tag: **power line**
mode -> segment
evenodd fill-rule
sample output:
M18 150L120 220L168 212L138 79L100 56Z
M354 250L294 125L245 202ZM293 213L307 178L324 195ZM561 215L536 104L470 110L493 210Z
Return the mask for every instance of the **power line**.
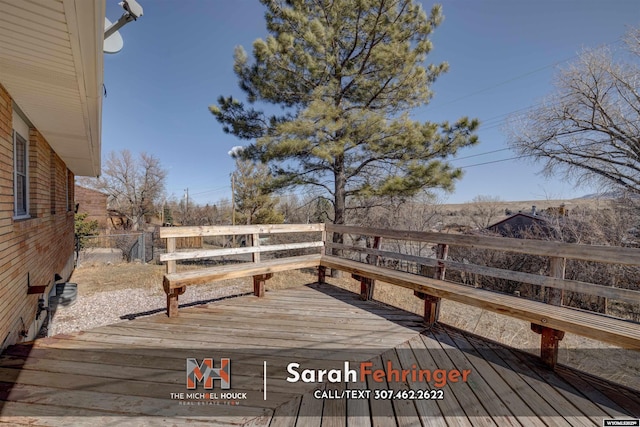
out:
M577 54L570 57L525 73L471 93L441 104L437 107L445 106L473 96L477 94L486 92L495 88L523 78L549 68L574 59L580 57L581 54ZM494 129L503 125L507 117L515 113L524 112L538 107L538 105L531 105L526 107L521 108L486 119L481 125L481 129L484 130ZM606 44L587 50L591 51L616 44L622 41L622 37ZM549 105L551 106L561 105L561 101L560 100ZM567 98L570 95L566 95L561 98Z
M570 57L521 74L484 88L446 102L437 106L436 108L446 106L459 101L491 90L504 85L531 75L574 59L579 57L582 54L577 54ZM619 43L623 39L619 38L614 41L605 44L588 50L591 51Z
M499 149L481 153L476 154L463 157L455 158L448 161L454 161L466 159L483 156L489 154L510 150L510 148L502 148L504 149Z
M486 119L486 121L481 123L482 130L493 129L502 125L503 125L507 117L512 115L515 113L524 112L535 108L539 108L542 104L536 104L521 108ZM572 94L566 94L559 97L556 101L552 102L546 104L546 107L551 108L563 105L563 100L567 98L571 98ZM495 121L495 123L487 124L487 122L492 122L490 121Z
M191 196L199 195L213 192L217 192L228 189L228 186L224 185L226 186L223 186L217 187L202 191L194 193L191 193Z
M491 90L528 76L557 65L567 60L563 60L537 69L515 77L506 80L488 87L479 90L463 96L456 98L443 104L440 104L439 107L447 106L451 104L468 98Z
M492 164L508 161L520 159L532 156L530 155L520 155L522 156L517 156L509 158L491 161L480 163L473 164L459 167L461 169L466 169L468 168L480 166Z
M569 57L524 73L479 90L457 98L439 105L438 107L445 106L476 95L482 93L492 90L496 88L539 72L579 57L580 53ZM506 117L515 113L527 111L537 107L537 105L531 105L486 119L482 126L482 130L493 129L502 125ZM466 166L461 166L462 169L467 168L480 166L507 161L520 159L529 156L518 156L509 158L468 165ZM509 148L504 148L453 159L449 161L454 161L472 158L509 150ZM201 195L205 194L219 192L229 189L226 185L190 194L193 196ZM590 50L594 50L606 46L614 45L623 39L619 38L616 40ZM559 102L553 104L559 105ZM495 121L495 123L490 122Z

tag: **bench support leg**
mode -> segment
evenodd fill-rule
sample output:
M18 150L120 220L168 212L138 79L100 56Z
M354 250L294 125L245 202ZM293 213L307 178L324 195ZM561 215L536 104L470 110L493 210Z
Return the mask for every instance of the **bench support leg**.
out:
M372 279L368 278L364 278L361 282L361 299L367 301L371 300L373 299L374 287L374 282Z
M318 269L318 283L322 284L326 283L326 267L322 266L319 266Z
M179 305L178 300L179 295L183 295L187 288L183 286L184 287L173 289L167 294L167 313L168 317L178 317L178 309Z
M368 300L372 300L373 298L374 285L375 283L373 279L367 278L356 274L352 274L352 278L356 280L360 281L361 286L360 295L361 300L367 301Z
M424 300L424 321L425 325L430 326L434 325L438 320L440 303L441 298L415 291L414 290L414 295L419 298Z
M264 297L265 291L265 286L266 280L270 279L273 275L271 272L267 274L253 276L254 294L255 296L260 297Z
M559 342L564 338L564 331L562 331L547 327L535 324L531 324L531 330L541 335L541 358L544 364L553 369L557 363Z

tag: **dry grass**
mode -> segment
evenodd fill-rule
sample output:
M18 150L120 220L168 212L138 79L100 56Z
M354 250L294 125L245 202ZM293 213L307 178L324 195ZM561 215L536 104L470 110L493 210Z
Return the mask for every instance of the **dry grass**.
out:
M155 290L159 293L163 293L162 284L165 269L164 265L132 263L123 263L107 265L106 264L85 264L74 271L71 281L78 284L78 295L83 296L89 296L100 292L129 289L146 289ZM267 281L267 290L282 289L307 283L315 282L318 278L314 271L292 271L285 274L275 274L273 278ZM225 286L241 286L243 291L249 292L253 290L251 277L227 280L219 283ZM205 265L178 265L178 271L201 268L205 268ZM199 285L192 288L206 287L212 285Z
M162 278L165 270L163 266L151 264L125 263L106 265L104 264L84 265L76 269L72 276L71 281L78 284L78 294L81 296L89 296L101 292L128 289L151 289L156 288L162 291Z

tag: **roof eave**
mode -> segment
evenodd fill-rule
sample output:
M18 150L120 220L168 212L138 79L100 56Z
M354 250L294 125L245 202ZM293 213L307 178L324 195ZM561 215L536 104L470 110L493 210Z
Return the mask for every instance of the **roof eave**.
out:
M80 0L63 0L75 65L83 117L89 146L89 162L68 165L76 175L89 176L99 176L101 172L101 138L102 116L102 98L104 78L103 53L105 0L90 1Z

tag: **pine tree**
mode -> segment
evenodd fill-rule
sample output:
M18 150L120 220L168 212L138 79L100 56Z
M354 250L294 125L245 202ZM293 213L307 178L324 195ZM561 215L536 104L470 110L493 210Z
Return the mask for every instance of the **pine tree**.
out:
M75 219L74 225L75 233L74 231L75 238L76 252L78 252L84 248L86 244L88 236L93 236L99 233L99 225L97 220L87 220L88 214L86 213L75 213Z
M266 40L257 39L253 45L253 62L241 47L236 49L234 69L250 104L260 102L283 107L283 114L270 116L231 97L219 97L218 105L209 107L226 132L252 141L242 153L244 157L270 164L275 177L273 187L280 188L301 185L309 185L322 188L333 203L333 222L344 224L346 210L356 208L358 200L389 195L409 197L426 188L452 189L454 181L461 176L461 170L450 166L445 160L459 149L477 143L477 121L463 118L452 124L413 121L409 114L414 108L427 104L432 96L430 86L448 67L447 63L423 65L432 46L429 36L442 20L441 8L435 5L427 16L418 2L409 0L261 0L267 10L265 17L269 35Z
M272 178L267 167L262 164L255 164L251 161L239 159L236 159L236 171L233 173L235 182L235 187L233 196L235 200L239 223L252 224L265 224L282 223L285 216L276 209L277 199L265 189Z

